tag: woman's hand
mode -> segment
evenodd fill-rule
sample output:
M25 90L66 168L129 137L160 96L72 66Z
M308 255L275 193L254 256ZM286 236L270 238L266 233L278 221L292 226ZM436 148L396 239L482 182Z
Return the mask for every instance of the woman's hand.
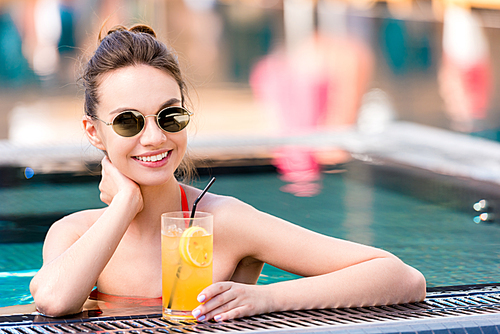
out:
M101 193L100 196L101 201L109 205L110 205L113 199L118 193L123 192L129 193L136 199L137 209L137 213L143 210L143 200L141 191L139 185L132 180L121 173L111 162L107 156L102 159L102 178L99 187Z
M203 304L194 309L192 313L199 321L206 321L213 319L217 321L221 321L236 318L258 314L267 313L272 311L272 299L265 291L267 286L252 285L230 282L220 282L211 285L202 291L198 296L198 301Z

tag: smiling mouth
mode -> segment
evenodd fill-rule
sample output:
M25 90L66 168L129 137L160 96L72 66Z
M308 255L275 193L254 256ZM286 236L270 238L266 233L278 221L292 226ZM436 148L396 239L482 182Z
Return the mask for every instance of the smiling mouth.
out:
M164 159L169 155L170 151L156 155L148 156L135 156L134 158L140 161L147 162L155 162L160 161Z

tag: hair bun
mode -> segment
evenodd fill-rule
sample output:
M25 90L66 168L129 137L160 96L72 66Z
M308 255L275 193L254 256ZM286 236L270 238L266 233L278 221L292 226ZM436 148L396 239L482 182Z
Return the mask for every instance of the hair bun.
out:
M136 24L128 29L129 31L137 33L144 33L154 36L152 37L157 37L155 32L150 26L142 24Z
M102 29L100 32L98 37L98 41L102 43L103 38L115 32L124 31L129 31L135 33L145 33L150 35L156 38L156 34L154 30L149 26L142 24L137 24L133 26L129 28L128 28L122 25L118 25L113 27L109 30L105 36L102 36Z
M104 36L103 33L104 24L103 24L99 33L98 37L98 41L99 43L107 36L117 31L126 31L127 29L127 28L121 25L119 25L112 27Z

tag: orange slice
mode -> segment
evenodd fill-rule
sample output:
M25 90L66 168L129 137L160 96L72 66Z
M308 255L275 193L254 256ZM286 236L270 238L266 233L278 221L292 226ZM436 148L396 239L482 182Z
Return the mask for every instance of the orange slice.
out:
M180 254L183 260L190 265L197 267L206 267L211 264L213 255L213 245L211 235L204 229L196 225L185 230L180 238L179 249Z

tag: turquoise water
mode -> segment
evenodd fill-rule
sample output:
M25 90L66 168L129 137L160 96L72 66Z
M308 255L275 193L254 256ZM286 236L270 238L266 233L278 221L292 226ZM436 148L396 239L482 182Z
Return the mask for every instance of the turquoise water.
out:
M315 197L298 197L280 190L285 184L274 173L219 175L211 190L216 193L234 196L264 211L323 234L371 245L388 250L425 274L429 286L459 285L498 282L500 277L500 224L473 224L471 214L455 211L382 188L377 188L348 178L341 174L324 174L321 182L322 192ZM28 287L30 279L41 265L41 253L42 245L41 240L33 243L22 243L0 244L0 307L32 302ZM28 207L24 201L24 207L5 204L4 200L14 203L26 197L33 189L28 186L24 187L0 189L0 213L8 209L11 215L20 210L27 210L31 212L47 211L48 202L51 206L50 210L69 212L89 207L101 206L96 182L74 185L69 184L62 186L38 185L35 192L44 196L42 206L34 199ZM296 278L296 276L266 265L258 283L265 284ZM197 184L202 188L208 181L209 177L202 177Z
M262 210L323 234L371 245L388 250L419 270L425 275L429 286L463 285L496 282L500 281L500 224L474 224L471 214L456 211L381 188L375 188L342 176L341 174L325 175L322 181L323 190L318 196L306 198L297 197L278 190L284 184L272 174L253 177L227 176L214 191L228 194L238 194L239 198Z
M29 291L29 283L36 272L42 266L42 241L35 243L0 244L0 307L21 304L31 303L33 300Z

